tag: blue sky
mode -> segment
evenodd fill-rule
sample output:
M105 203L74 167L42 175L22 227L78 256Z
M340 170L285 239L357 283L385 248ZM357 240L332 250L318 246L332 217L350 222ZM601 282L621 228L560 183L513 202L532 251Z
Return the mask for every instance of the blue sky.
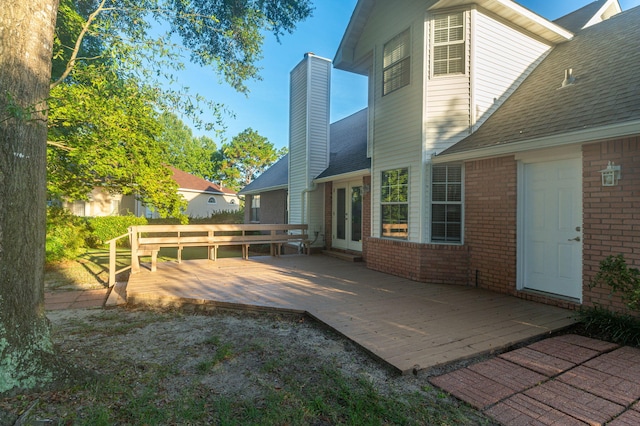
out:
M295 33L282 37L279 44L270 33L265 39L264 58L260 63L262 80L249 82L250 93L247 97L226 86L212 71L191 67L183 74L183 84L192 90L216 102L223 103L236 117L225 117L226 128L225 137L229 140L245 129L251 127L279 148L288 145L288 108L289 73L307 51L332 60L358 0L315 0L313 16L299 25ZM337 70L332 73L331 116L332 122L358 111L366 106L366 78ZM593 0L566 0L560 1L538 0L518 0L520 4L544 17L552 20L589 4ZM619 0L624 11L640 4L640 0ZM220 139L210 134L213 139L219 144ZM194 129L196 135L207 134Z

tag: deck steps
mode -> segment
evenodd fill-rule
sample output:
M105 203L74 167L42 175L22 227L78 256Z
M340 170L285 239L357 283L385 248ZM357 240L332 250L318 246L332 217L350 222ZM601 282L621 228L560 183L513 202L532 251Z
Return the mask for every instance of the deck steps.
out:
M363 260L361 253L356 253L344 252L333 250L323 250L322 253L327 256L347 261L352 262L362 262Z

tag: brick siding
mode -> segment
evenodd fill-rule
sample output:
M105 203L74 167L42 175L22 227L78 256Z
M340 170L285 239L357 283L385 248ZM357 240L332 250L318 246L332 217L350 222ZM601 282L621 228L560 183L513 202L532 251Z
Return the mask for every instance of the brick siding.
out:
M583 261L583 304L589 306L598 305L618 310L624 310L624 306L618 296L610 297L609 289L600 287L590 288L589 284L599 269L600 261L610 255L623 254L628 264L638 269L640 265L640 136L587 145L583 146L583 215L583 238L584 244ZM617 186L609 187L602 187L600 170L605 169L609 161L621 166L622 177Z

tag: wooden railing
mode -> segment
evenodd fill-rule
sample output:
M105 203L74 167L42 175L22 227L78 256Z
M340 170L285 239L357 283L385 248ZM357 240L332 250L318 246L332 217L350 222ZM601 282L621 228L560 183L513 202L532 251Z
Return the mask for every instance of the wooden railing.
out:
M118 241L126 237L130 238L130 232L117 237L106 242L109 244L109 279L108 283L109 287L115 286L116 281L116 277L118 273L124 272L131 269L131 265L122 268L118 270L116 269L117 259L117 251L116 249Z
M249 258L249 246L253 244L270 244L271 255L278 256L283 244L296 243L309 254L309 240L307 232L308 225L260 224L220 224L218 225L149 225L133 226L129 228L129 233L131 245L131 273L136 273L140 271L139 256L151 256L151 268L152 272L156 270L158 251L163 247L176 247L178 251L178 262L181 262L181 252L184 247L208 247L208 259L216 261L218 246L242 245L242 253L244 260Z

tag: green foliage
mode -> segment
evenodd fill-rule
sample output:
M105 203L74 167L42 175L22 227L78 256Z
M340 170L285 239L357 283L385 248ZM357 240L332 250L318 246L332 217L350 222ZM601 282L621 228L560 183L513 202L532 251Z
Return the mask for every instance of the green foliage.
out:
M80 254L84 252L85 244L85 240L89 234L86 223L83 219L73 215L66 210L56 207L50 207L47 211L46 255L46 262L54 262L64 260L71 260L77 258Z
M167 163L183 171L208 180L212 180L215 176L214 167L212 160L217 150L216 143L210 138L206 136L194 137L191 129L182 122L175 114L169 113L165 113L160 116L159 121L161 125L162 129L159 139L162 144L166 146L166 159Z
M605 308L596 306L592 308L583 307L578 312L578 318L583 325L587 333L593 337L609 341L623 345L630 345L640 347L640 318L627 314L612 312Z
M590 284L591 288L597 285L605 285L611 287L611 292L619 294L628 308L633 311L640 311L640 269L628 266L622 254L615 256L611 255L601 261L599 271Z
M222 211L217 211L211 214L211 216L207 218L189 218L189 223L192 224L244 224L244 210L220 210Z
M90 231L89 246L95 248L105 244L109 240L127 233L129 226L143 225L147 225L147 219L143 217L130 216L112 216L88 218L88 223ZM125 242L128 240L120 240Z
M284 148L277 150L273 144L267 138L260 135L252 129L248 128L233 138L231 142L223 145L217 154L216 161L219 179L225 187L233 189L237 191L247 185L280 158L286 154L287 150Z

